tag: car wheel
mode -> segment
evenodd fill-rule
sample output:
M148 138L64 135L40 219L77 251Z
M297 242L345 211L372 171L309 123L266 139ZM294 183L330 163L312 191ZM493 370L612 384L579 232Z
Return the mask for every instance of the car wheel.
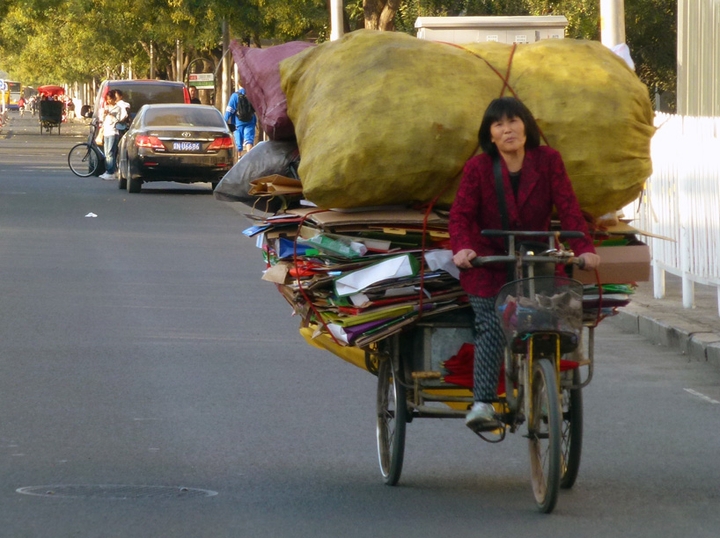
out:
M127 178L127 189L128 193L141 193L141 186L142 182L140 178L133 178L132 176Z
M125 190L127 187L127 178L129 174L123 169L122 162L118 169L119 180L118 183L118 188L121 190Z

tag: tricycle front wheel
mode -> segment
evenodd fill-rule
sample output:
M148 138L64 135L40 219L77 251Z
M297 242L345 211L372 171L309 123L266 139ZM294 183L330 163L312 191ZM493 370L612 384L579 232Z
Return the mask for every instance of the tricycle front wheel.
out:
M406 391L393 370L391 358L385 357L380 360L378 371L377 400L377 440L380 469L386 484L393 486L399 481L403 466L407 414Z
M554 366L549 359L538 359L533 366L530 390L530 403L528 427L528 433L531 470L531 481L536 502L539 510L544 513L551 513L557 501L561 477L561 426L562 416Z

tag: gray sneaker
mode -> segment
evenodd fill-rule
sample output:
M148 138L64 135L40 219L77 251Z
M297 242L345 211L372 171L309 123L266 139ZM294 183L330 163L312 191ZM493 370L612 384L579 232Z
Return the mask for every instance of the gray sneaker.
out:
M483 402L474 402L472 409L466 414L466 426L476 432L491 431L496 429L501 425L495 416L495 411L492 404Z

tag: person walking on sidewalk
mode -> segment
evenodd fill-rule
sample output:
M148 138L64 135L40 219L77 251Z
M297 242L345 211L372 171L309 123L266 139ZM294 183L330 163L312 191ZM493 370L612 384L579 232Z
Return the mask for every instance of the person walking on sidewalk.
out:
M237 148L239 153L250 151L254 144L257 117L252 106L247 98L245 89L241 87L231 97L228 103L225 114L225 120L231 132L233 132Z

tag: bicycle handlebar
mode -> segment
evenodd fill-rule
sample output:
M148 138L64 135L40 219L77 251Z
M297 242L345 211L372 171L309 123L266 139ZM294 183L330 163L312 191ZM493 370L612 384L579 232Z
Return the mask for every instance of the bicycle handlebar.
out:
M573 239L582 238L586 235L582 232L576 231L524 231L487 229L481 231L481 235L488 237L529 237L557 237L560 239Z
M517 238L546 238L550 240L547 251L539 255L514 253L506 255L478 256L471 261L472 266L477 267L492 263L520 263L530 265L541 263L552 263L560 265L575 265L582 270L585 265L585 260L574 256L569 251L559 251L554 248L555 240L583 238L585 233L577 231L533 231L499 230L488 229L481 231L481 235L488 237L507 237L511 251L515 252L515 243ZM551 253L555 255L547 255Z
M530 264L545 263L552 263L560 265L574 265L583 270L585 266L585 260L579 257L574 256L565 258L550 256L519 255L506 255L484 256L478 256L472 259L470 263L475 267L480 267L487 264L498 263L516 263L519 259L524 263Z

